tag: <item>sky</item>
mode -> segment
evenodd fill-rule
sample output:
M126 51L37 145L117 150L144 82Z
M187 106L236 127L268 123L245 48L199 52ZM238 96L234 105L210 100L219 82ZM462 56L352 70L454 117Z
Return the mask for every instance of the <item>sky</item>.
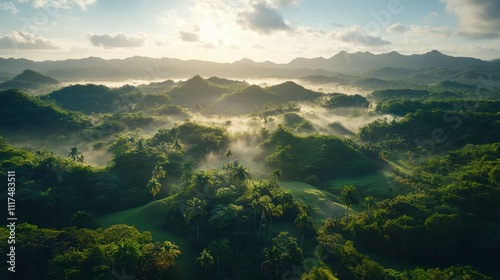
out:
M0 0L0 57L25 58L38 61L72 59L95 56L107 59L136 56L177 58L185 60L192 59L221 62L233 62L245 58L260 62L267 61L286 63L297 57L330 57L341 51L383 53L395 51L404 54L425 53L434 49L449 55L475 57L487 60L500 58L500 1L495 0L327 0L100 0Z

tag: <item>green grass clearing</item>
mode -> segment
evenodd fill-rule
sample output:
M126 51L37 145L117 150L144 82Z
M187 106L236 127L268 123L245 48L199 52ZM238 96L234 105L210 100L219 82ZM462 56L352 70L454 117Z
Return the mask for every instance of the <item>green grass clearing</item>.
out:
M102 227L109 227L116 224L124 224L136 227L140 231L147 231L151 232L152 236L155 241L162 242L166 240L173 242L180 247L181 253L177 259L177 263L180 273L181 279L194 279L195 276L193 266L196 265L195 260L197 256L193 252L189 250L188 242L185 238L181 238L177 235L167 231L163 230L165 222L164 217L164 212L170 200L175 199L175 197L170 197L155 201L143 206L138 207L104 216L98 217L98 221Z

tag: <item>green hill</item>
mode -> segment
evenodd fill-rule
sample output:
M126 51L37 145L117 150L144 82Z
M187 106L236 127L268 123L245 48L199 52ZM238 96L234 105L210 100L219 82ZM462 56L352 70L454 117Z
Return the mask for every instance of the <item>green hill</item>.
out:
M267 104L275 98L273 94L266 90L256 85L252 85L247 87L242 90L229 94L223 96L216 104L216 112L218 112L233 115L242 114L246 114L252 112L256 108L260 108Z
M19 133L29 135L39 135L64 134L70 132L76 132L91 126L90 121L82 115L74 112L70 112L59 107L49 102L41 100L36 97L31 97L16 90L9 90L5 91L0 91L0 133L7 135L15 135Z
M31 90L35 90L42 87L47 87L59 85L59 81L47 76L41 74L32 70L25 70L20 74L13 78L2 83L0 83L0 89L8 89Z
M93 113L101 113L115 111L118 109L120 100L119 99L119 94L115 91L103 85L88 84L86 85L75 85L69 86L51 93L45 98L53 100L60 106L66 109L74 111L80 111L86 114Z
M291 81L287 81L287 82L277 85L266 88L266 90L274 94L274 98L279 102L294 101L313 100L323 95L322 94L305 88L302 86L295 83Z
M218 98L229 91L229 90L225 88L211 83L205 80L198 75L196 75L182 84L181 86L175 88L168 93L174 103L185 106L193 106L199 104L205 106L214 102Z

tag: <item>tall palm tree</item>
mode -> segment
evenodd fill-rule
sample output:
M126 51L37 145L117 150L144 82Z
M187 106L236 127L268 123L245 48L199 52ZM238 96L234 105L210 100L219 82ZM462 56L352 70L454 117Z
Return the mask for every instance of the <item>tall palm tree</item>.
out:
M207 277L207 271L210 266L214 264L214 260L212 255L211 255L209 250L205 249L201 252L200 258L199 256L196 260L204 269L205 273L205 280Z
M229 240L225 239L223 239L216 241L212 241L208 247L210 251L214 254L217 261L217 266L219 273L220 271L220 259L224 257L232 254L232 252L229 244Z
M307 214L308 213L304 211L298 215L294 222L295 225L302 233L300 246L302 246L306 229L312 229L313 227L312 218Z
M281 272L285 270L285 262L282 257L282 252L276 246L272 246L274 247L264 249L263 252L265 259L261 266L261 268L267 276L271 279L275 279L280 276Z
M272 203L270 203L269 205L268 203L267 213L269 217L270 221L269 226L269 237L267 238L271 238L273 216L276 217L280 217L283 213L283 209L282 205L276 205Z
M175 265L175 260L181 253L178 246L175 244L169 241L164 241L161 247L161 250L159 254L159 259L158 264L163 267L167 268L173 265Z
M339 198L346 206L346 218L348 218L349 209L351 205L359 203L358 202L355 186L350 185L342 188L341 193Z
M83 163L84 161L84 157L82 153L78 151L78 148L76 147L69 147L70 151L68 155L68 156L76 162Z
M269 204L272 204L272 200L270 196L265 195L261 197L260 197L257 205L256 206L259 212L261 212L261 216L258 233L257 239L259 239L262 225L263 221L264 216L265 218L266 212L270 208Z
M207 212L203 209L206 205L206 201L202 200L197 197L192 198L194 199L189 200L186 202L187 206L188 206L184 212L184 216L189 220L196 219L197 235L198 239L199 237L199 216L203 217L206 213Z
M147 184L147 188L150 193L153 197L153 201L155 200L155 196L158 194L162 187L161 183L155 178L151 178L148 182Z

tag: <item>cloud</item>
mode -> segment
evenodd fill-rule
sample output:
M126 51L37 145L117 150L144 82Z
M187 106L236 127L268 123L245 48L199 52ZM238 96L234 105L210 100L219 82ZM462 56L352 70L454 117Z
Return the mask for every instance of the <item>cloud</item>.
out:
M144 34L136 34L114 33L111 34L103 34L99 35L95 34L89 34L87 37L91 44L97 47L112 48L131 48L140 47L144 45L148 37Z
M417 37L415 36L426 37L430 37L434 36L443 38L444 37L451 37L454 33L449 27L443 26L437 26L423 25L425 26L419 25L409 25L409 26L397 23L387 27L387 32L392 33L398 33L407 35L411 37Z
M283 17L276 8L270 7L263 3L258 3L252 5L251 9L239 13L237 21L242 27L255 31L262 34L268 34L272 33L276 31L280 31L289 30L290 26L286 23Z
M495 38L500 37L500 1L496 0L439 0L446 5L446 11L455 14L459 19L461 28L460 33L465 36L473 38Z
M197 33L186 31L180 31L180 36L183 41L190 42L198 42L199 40L199 35Z
M9 34L4 35L0 35L0 49L58 49L55 43L49 40L44 38L40 35L22 31L14 31Z
M382 46L391 45L391 42L384 40L380 37L372 36L369 35L364 32L361 26L356 25L339 32L335 33L334 32L332 36L333 38L346 43L352 43L357 45L368 46Z
M387 32L392 33L404 33L408 30L407 26L400 23L396 23L387 27Z
M183 18L179 16L175 10L166 10L161 13L161 14L154 17L154 21L157 23L168 26L181 26L185 24L186 24L186 19Z
M16 7L12 2L8 2L4 3L0 3L0 10L9 12L9 13L13 14L17 14L19 11Z
M98 1L96 0L32 0L33 7L38 8L49 7L56 8L69 9L73 7L73 6L77 6L81 8L82 10L86 11L88 7L93 5ZM26 1L22 0L24 1L22 2L28 2Z
M426 24L430 23L433 19L438 17L440 15L437 12L433 11L431 12L430 12L425 16L423 20Z

